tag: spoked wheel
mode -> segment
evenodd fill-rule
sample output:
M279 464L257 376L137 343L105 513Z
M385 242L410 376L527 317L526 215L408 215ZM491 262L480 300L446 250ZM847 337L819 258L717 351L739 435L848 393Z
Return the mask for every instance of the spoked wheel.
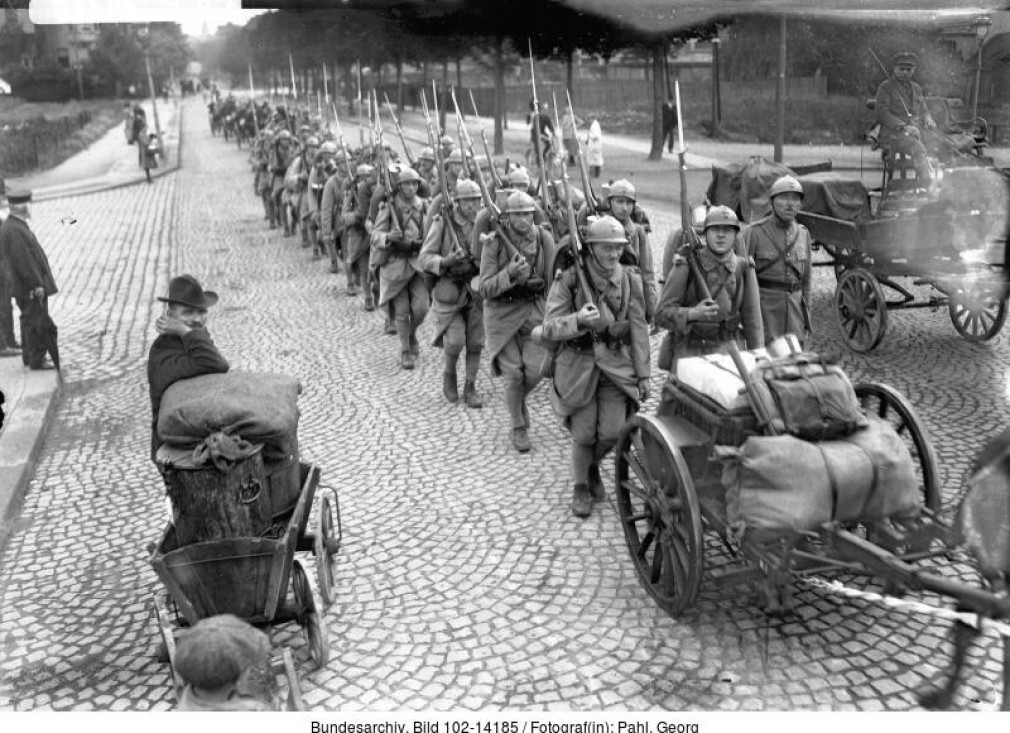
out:
M1007 316L1007 304L1005 299L1001 297L1002 293L999 289L981 288L957 289L951 292L948 303L948 309L951 320L958 333L968 341L977 342L987 341L995 337L1003 327Z
M862 383L855 386L855 392L864 411L888 422L902 439L910 451L926 508L935 511L939 510L941 499L938 464L935 452L925 428L915 410L903 395L888 385L877 383Z
M313 549L320 595L325 606L330 606L334 600L335 573L336 555L339 549L339 542L334 530L333 509L328 492L321 494L319 505Z
M877 278L865 269L859 267L845 270L841 273L835 292L836 313L842 337L852 350L862 353L870 351L881 342L887 327L887 308L883 290Z
M177 674L175 670L176 649L174 632L166 617L163 613L157 598L151 600L153 612L164 650L164 654L169 666L169 672L177 701L180 697L183 687L183 681Z
M691 606L697 597L703 572L703 546L701 516L693 481L686 463L670 432L662 422L649 416L637 415L624 426L618 441L615 463L617 505L626 541L640 581L659 606L672 615L678 615Z
M296 604L299 610L299 620L302 626L309 649L310 656L317 668L321 668L327 663L329 654L328 635L324 620L319 614L311 590L306 573L300 562L295 559L292 574L292 582Z

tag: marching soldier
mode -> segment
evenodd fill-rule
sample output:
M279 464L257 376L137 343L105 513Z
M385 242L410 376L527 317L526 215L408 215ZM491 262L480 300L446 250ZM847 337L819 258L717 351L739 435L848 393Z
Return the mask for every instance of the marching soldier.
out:
M446 185L451 198L454 194L455 188L462 174L465 165L463 156L457 148L451 152L445 160L444 166L445 170L442 174L446 176ZM428 231L435 215L442 207L441 185L438 181L435 189L436 193L431 199L424 217L424 231Z
M365 220L371 189L374 184L374 166L362 163L357 166L353 180L348 181L340 215L344 226L344 242L345 268L347 276L347 294L352 297L358 295L358 288L361 287L364 293L364 310L369 311L375 310L374 297L368 279L368 263L370 251L370 240L365 228Z
M751 259L738 253L735 245L740 225L735 213L726 206L715 206L708 210L703 227L704 247L694 254L682 250L673 257L673 264L656 311L656 324L670 331L662 344L659 360L659 367L675 371L675 362L681 358L724 352L728 341L735 340L743 347L753 349L763 347L765 334L762 323L757 276ZM700 269L712 299L703 300L689 261L690 256L696 257Z
M651 247L648 242L648 235L643 225L635 222L633 218L633 211L636 204L636 192L634 186L627 179L621 179L612 184L608 193L608 200L611 216L617 220L625 230L627 238L627 245L621 257L621 264L641 278L646 300L646 318L651 324L655 312L657 297L657 293Z
M338 273L340 269L340 262L343 257L342 237L344 232L344 223L341 215L348 179L346 167L338 165L331 176L327 180L324 186L320 207L320 230L323 243L330 260L330 273Z
M294 221L301 234L302 242L302 247L310 247L310 242L307 224L308 209L307 196L309 173L315 162L315 158L319 148L319 139L313 136L306 136L303 142L303 146L290 165L285 178L285 187Z
M380 285L379 306L387 306L399 338L401 355L400 364L403 369L412 370L420 348L415 333L426 316L429 305L429 295L417 260L423 240L422 233L424 201L416 195L420 177L414 169L408 168L400 173L395 195L381 205L371 236L372 246L376 254Z
M512 442L518 452L530 451L528 432L530 424L525 398L538 384L545 370L546 350L531 339L531 330L542 323L546 301L546 293L553 278L554 242L549 232L533 223L534 206L531 196L516 191L506 201L504 231L517 251L514 255L511 248L495 234L485 236L480 262L480 293L484 300L485 329L493 374L503 376L505 383L505 399L512 426Z
M312 250L313 260L322 257L325 245L321 240L320 232L321 228L321 213L322 198L326 182L335 171L335 158L337 150L336 145L328 141L320 146L312 168L309 173L307 184L307 192L304 197L306 210L305 225Z
M812 249L810 232L795 220L802 204L803 194L802 184L795 178L787 175L776 180L768 192L773 213L743 229L741 235L747 255L753 259L760 293L761 314L767 343L787 333L795 334L803 345L811 333L811 325L809 313L812 283Z
M269 166L271 174L271 194L274 218L271 224L271 229L276 228L277 222L283 222L285 237L293 233L282 203L282 198L285 191L285 175L295 156L294 144L291 133L283 128L275 137L271 153Z
M626 245L625 228L615 219L606 215L590 224L586 239L590 254L582 259L595 304L580 290L575 268L570 266L554 282L550 290L543 325L544 338L563 343L555 361L552 401L555 412L570 430L572 442L571 466L574 485L571 512L582 519L590 515L593 502L605 500L605 489L600 476L599 463L616 443L620 431L626 420L649 395L650 361L649 331L645 316L646 301L640 278L628 272L619 262Z
M432 148L427 146L422 148L417 157L417 169L423 183L427 185L430 198L439 189L438 172L435 166L435 156Z
M451 220L447 223L441 214L436 215L422 247L419 262L423 270L438 277L432 295L432 310L435 321L435 337L433 345L444 349L443 394L450 403L458 402L457 365L459 354L466 349L464 399L469 408L483 407L475 387L484 340L483 309L479 294L473 287L475 277L479 272L480 251L472 248L471 236L481 199L480 187L472 181L460 181L456 186L455 205L451 211ZM453 238L446 227L452 227L457 235Z
M268 128L263 129L254 149L253 162L256 171L255 180L257 193L263 202L265 217L272 229L276 227L276 215L273 207L272 188L272 175L270 169L270 155L274 142L274 133Z

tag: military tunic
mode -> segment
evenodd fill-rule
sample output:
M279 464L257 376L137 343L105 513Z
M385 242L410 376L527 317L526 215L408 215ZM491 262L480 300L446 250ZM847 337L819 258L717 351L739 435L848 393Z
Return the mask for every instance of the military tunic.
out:
M422 238L422 225L425 201L416 195L408 202L398 192L392 200L381 205L370 237L379 273L379 306L395 303L389 316L401 319L410 318L415 328L423 321L429 307L427 290L418 260ZM409 254L394 251L387 234L397 229L391 214L393 210L405 241L414 245Z
M748 255L754 262L760 294L760 303L766 343L788 333L795 334L803 344L811 332L809 311L812 283L812 246L809 231L801 224L794 221L787 229L776 215L772 214L744 228L741 234Z

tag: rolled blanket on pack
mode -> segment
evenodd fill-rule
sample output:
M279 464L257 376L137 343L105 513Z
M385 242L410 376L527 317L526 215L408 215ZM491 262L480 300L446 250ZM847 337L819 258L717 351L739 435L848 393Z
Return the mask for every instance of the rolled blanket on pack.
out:
M192 448L214 433L221 432L263 445L264 461L281 460L297 452L297 428L299 416L297 401L301 386L298 380L287 376L269 373L254 373L234 370L223 374L211 374L178 381L165 391L160 408L157 429L159 437L169 445Z
M740 448L716 447L716 456L724 459L722 481L726 490L727 518L732 527L765 530L813 530L828 521L878 520L894 516L917 517L923 503L910 452L889 423L869 414L867 427L839 440L812 442L787 435L749 437Z

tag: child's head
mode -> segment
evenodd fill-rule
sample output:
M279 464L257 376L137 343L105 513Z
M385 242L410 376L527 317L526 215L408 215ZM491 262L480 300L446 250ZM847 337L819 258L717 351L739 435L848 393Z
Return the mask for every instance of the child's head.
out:
M233 615L227 614L206 618L179 634L174 668L184 681L209 697L220 696L225 697L236 687L243 673L269 659L270 642L266 634Z

